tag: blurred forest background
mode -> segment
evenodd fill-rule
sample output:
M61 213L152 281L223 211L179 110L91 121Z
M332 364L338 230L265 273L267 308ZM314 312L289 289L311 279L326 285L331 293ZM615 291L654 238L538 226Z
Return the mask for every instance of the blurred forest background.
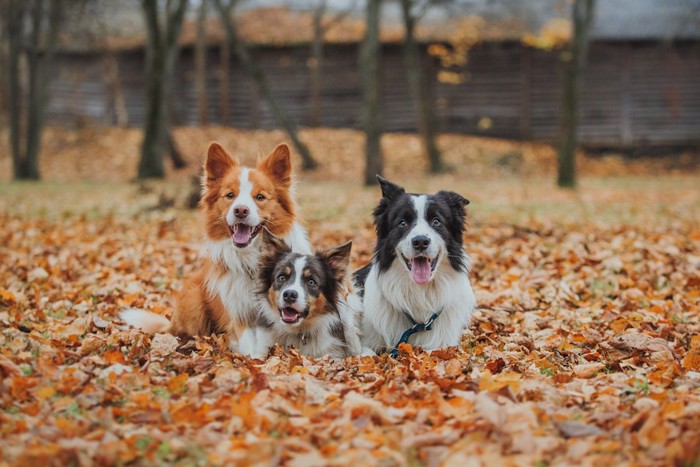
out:
M579 151L579 166L598 174L696 169L700 139L700 0L391 0L375 1L347 0L142 0L0 0L0 52L0 170L3 179L96 179L121 180L172 177L185 179L197 173L204 148L210 140L220 139L234 151L264 152L283 139L294 144L301 168L324 177L335 174L373 183L375 173L402 174L451 171L463 175L506 172L557 173L560 186L575 186L575 153Z
M700 465L700 0L0 0L0 341L0 465L583 465ZM479 307L459 346L430 353L408 347L399 357L310 358L276 348L264 362L230 352L225 336L200 336L187 342L168 334L150 335L126 327L118 315L127 306L170 316L184 277L198 268L202 220L194 208L200 196L200 171L206 148L214 139L248 165L283 141L294 145L297 202L312 245L320 250L352 240L352 270L368 264L377 240L371 214L380 194L374 179L378 172L418 194L453 189L471 200L464 239Z

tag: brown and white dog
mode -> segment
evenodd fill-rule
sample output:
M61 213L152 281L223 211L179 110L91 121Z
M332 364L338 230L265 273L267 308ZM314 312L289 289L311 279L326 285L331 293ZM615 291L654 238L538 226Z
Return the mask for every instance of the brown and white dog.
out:
M352 243L311 254L303 254L293 251L284 242L265 231L263 235L263 255L258 278L261 313L258 325L255 356L262 357L267 354L271 346L276 343L286 348L295 347L304 355L319 357L327 355L336 358L358 355L362 350L352 311L347 304L346 298L348 294L347 274Z
M258 162L255 168L245 167L235 158L229 155L218 143L212 143L209 147L204 169L203 190L200 205L206 218L206 232L201 254L203 265L185 280L184 286L177 298L177 304L171 321L160 315L141 310L132 309L122 312L121 318L129 324L149 332L167 332L177 335L207 335L213 332L226 332L230 334L232 349L245 354L252 354L256 348L256 323L260 313L257 293L257 279L262 243L259 233L264 228L285 241L295 253L308 254L312 252L305 231L296 218L295 204L292 195L292 169L288 145L281 144L270 154Z

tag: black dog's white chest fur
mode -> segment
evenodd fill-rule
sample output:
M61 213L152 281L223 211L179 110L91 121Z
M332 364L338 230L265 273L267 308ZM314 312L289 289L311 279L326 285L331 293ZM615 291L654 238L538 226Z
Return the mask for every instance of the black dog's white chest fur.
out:
M464 230L466 199L454 192L442 191L433 195L409 194L401 187L380 178L383 197L374 212L377 240L373 261L354 275L358 295L352 299L353 307L362 313L362 344L376 351L391 349L398 341L405 330L411 327L412 323L407 314L417 323L426 322L434 313L440 313L431 330L415 334L408 340L411 344L433 349L459 344L463 330L468 324L476 304L468 276L469 260L463 248L462 238Z

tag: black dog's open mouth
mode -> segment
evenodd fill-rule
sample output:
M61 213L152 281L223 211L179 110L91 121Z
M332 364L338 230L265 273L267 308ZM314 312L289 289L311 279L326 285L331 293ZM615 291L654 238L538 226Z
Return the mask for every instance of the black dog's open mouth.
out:
M435 269L438 261L439 255L431 260L427 257L423 256L419 256L409 259L402 255L404 261L411 274L412 277L416 283L423 284L429 281L432 273Z
M257 226L252 226L242 223L237 223L232 226L228 225L234 245L240 248L248 246L259 232L262 228L262 224L258 224Z
M289 324L294 324L300 321L304 316L306 312L299 311L291 307L285 307L279 309L281 318L284 323Z

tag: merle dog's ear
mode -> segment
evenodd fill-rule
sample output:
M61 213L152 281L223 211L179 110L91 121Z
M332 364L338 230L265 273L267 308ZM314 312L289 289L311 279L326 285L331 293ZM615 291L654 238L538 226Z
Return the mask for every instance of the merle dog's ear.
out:
M350 242L318 253L317 255L319 259L327 263L336 281L341 282L344 280L348 269L352 244L351 240Z
M290 247L281 239L271 234L267 228L263 228L262 237L262 250L263 256L268 257L274 257L281 253L286 253L291 251Z
M398 185L391 182L379 175L377 175L377 179L381 189L383 198L391 200L406 192L404 188Z

